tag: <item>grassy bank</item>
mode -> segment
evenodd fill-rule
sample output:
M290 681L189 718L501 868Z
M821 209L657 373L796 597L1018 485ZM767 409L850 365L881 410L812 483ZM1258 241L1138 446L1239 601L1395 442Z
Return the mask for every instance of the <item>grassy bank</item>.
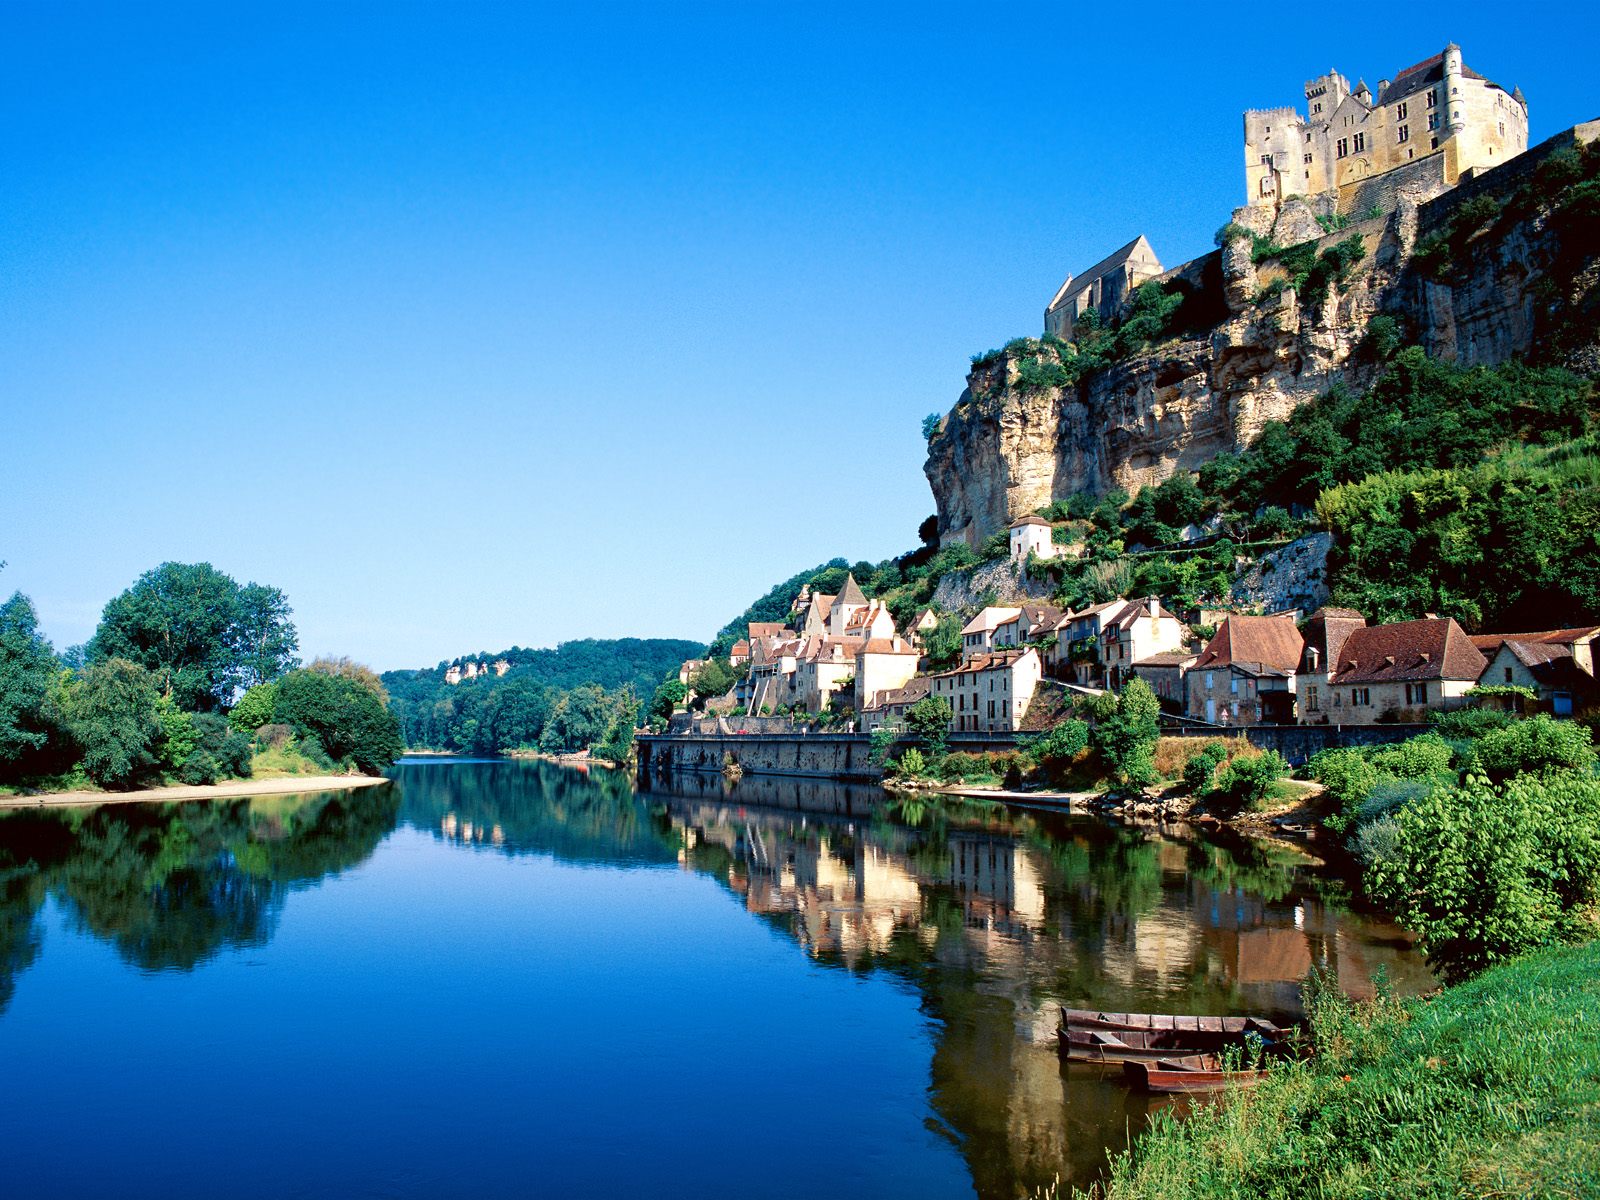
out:
M1255 1090L1197 1110L1181 1122L1163 1116L1114 1165L1108 1182L1090 1194L1102 1200L1286 1197L1600 1197L1600 942L1533 953L1424 1000L1385 1000L1360 1008L1332 993L1316 999L1312 1010L1320 1051L1314 1060L1285 1069Z

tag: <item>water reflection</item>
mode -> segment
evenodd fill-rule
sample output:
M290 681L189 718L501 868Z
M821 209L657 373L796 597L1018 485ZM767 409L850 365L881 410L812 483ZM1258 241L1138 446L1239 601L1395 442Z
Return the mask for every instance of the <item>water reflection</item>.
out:
M396 823L400 801L395 787L381 787L362 793L320 793L185 804L104 806L92 809L10 811L0 817L0 1014L12 999L18 975L37 958L41 946L36 917L47 896L58 898L76 929L111 944L128 964L144 971L191 970L225 949L264 945L272 936L288 892L363 862Z
M861 975L881 973L916 991L934 1029L928 1096L930 1125L960 1148L980 1196L1019 1196L1057 1176L1083 1183L1145 1118L1147 1101L1088 1068L1062 1066L1052 1045L1057 1003L1119 1009L1296 1014L1300 979L1313 964L1328 969L1351 993L1364 993L1380 967L1402 991L1427 985L1426 969L1397 930L1354 910L1338 874L1292 848L1177 829L1155 831L974 801L886 800L878 790L813 781L689 777L639 794L621 774L585 776L541 763L402 764L393 786L354 793L64 812L17 812L0 817L0 1014L41 949L37 913L52 896L81 931L112 945L126 962L143 971L189 971L225 949L260 945L273 936L290 893L363 862L399 823L476 854L545 856L580 866L688 871L712 878L738 904L820 965Z

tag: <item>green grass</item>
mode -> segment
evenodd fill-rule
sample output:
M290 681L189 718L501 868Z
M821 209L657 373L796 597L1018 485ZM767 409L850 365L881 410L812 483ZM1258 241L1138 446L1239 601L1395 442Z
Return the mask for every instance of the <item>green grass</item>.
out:
M1600 1197L1600 942L1531 954L1429 998L1356 1005L1330 994L1312 1002L1319 1052L1311 1061L1282 1069L1255 1090L1199 1107L1185 1120L1162 1114L1091 1194L1106 1200L1286 1197Z
M267 779L300 776L319 776L338 773L325 768L288 746L279 746L258 750L252 757L252 778Z

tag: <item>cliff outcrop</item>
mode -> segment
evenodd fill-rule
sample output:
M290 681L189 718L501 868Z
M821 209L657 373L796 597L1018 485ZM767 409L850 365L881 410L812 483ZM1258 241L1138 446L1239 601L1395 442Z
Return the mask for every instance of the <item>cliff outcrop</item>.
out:
M1588 233L1538 203L1541 167L1561 151L1600 139L1600 123L1591 121L1433 199L1399 190L1389 211L1327 231L1305 202L1237 210L1222 248L1161 278L1168 291L1183 295L1190 320L1152 345L1072 378L1072 346L1024 338L975 363L961 397L930 440L925 471L936 500L941 541L976 544L1020 516L1077 492L1133 491L1247 446L1269 421L1281 420L1337 383L1360 389L1370 383L1378 361L1367 344L1369 321L1380 313L1393 318L1406 340L1463 365L1492 365L1518 356L1591 370L1600 365L1600 331L1593 320L1571 320L1572 313L1592 314L1600 293L1600 250Z

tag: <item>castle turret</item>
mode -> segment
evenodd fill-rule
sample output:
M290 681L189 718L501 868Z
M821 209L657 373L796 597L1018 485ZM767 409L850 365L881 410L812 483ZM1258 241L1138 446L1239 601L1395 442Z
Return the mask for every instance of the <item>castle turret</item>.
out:
M1443 125L1447 135L1454 133L1463 127L1464 123L1461 85L1463 74L1463 61L1461 48L1452 42L1444 50L1442 56L1443 77L1441 98L1444 108Z

